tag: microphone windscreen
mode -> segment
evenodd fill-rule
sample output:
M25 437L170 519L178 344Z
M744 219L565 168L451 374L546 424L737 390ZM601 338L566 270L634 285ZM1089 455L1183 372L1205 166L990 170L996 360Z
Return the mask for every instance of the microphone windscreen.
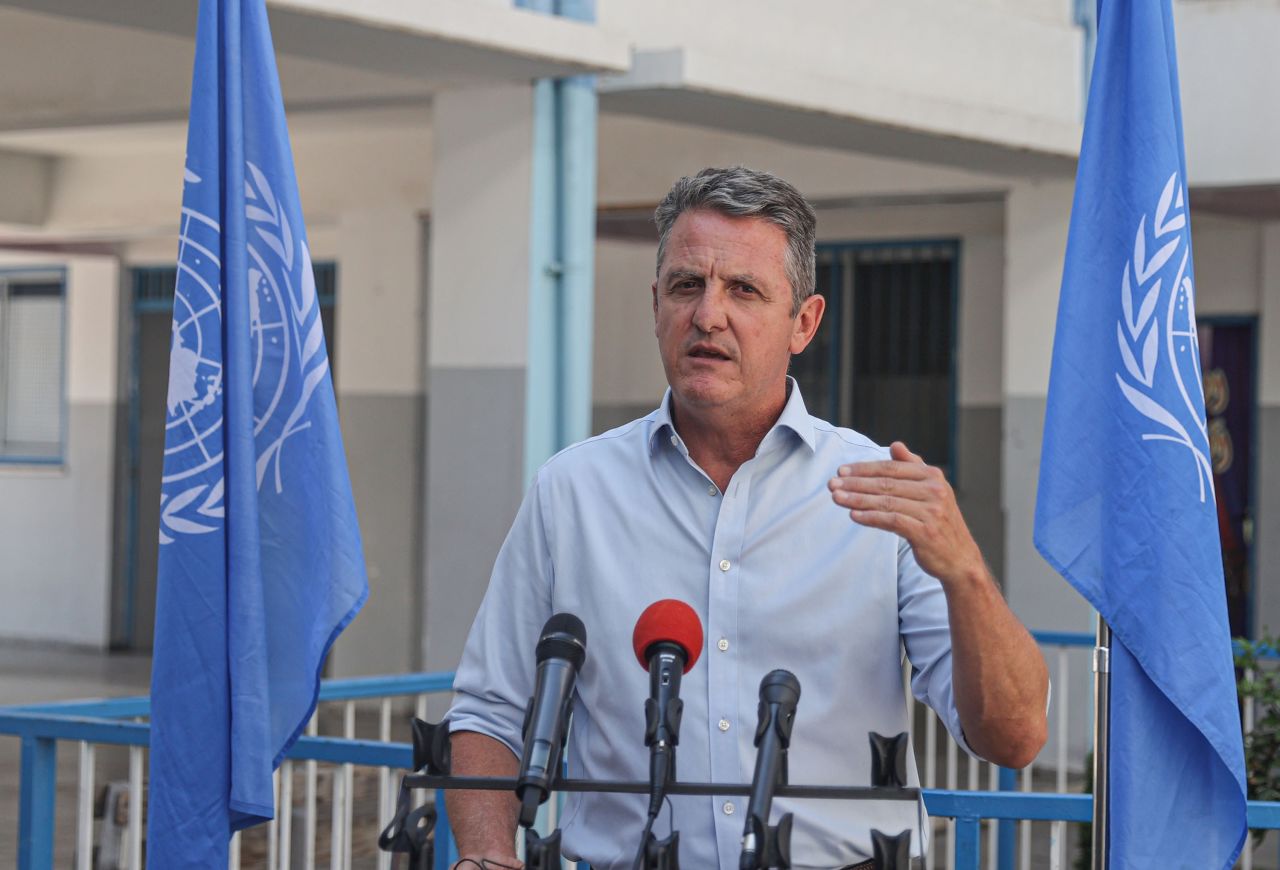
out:
M703 631L699 617L687 603L673 599L663 599L648 606L638 619L633 632L633 648L640 664L647 671L649 667L647 652L651 646L662 641L677 644L685 651L686 661L683 672L688 673L700 656L703 643Z
M535 651L536 661L540 663L554 657L568 660L576 670L581 667L585 657L586 631L584 624L577 616L569 613L555 613L545 624Z

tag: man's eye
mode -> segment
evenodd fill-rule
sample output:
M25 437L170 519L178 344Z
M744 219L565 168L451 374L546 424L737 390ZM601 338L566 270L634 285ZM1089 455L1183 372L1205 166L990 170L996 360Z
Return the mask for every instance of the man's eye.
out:
M759 295L758 289L753 286L744 284L739 284L738 288L740 292L746 295Z

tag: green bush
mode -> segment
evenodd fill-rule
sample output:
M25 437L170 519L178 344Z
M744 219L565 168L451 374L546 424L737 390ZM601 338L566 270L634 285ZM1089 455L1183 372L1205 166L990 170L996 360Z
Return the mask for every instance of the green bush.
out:
M1274 654L1278 644L1274 638L1268 636L1256 641L1240 640L1235 660L1238 671L1238 692L1242 706L1246 699L1252 699L1254 706L1254 726L1252 731L1246 734L1244 740L1248 795L1250 799L1272 801L1280 800L1280 669L1275 662L1266 662L1265 658Z

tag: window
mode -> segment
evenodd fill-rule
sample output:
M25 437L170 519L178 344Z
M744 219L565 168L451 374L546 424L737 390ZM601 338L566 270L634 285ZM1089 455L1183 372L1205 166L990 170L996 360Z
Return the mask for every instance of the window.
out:
M793 360L792 368L811 412L842 426L856 429L882 445L900 439L926 460L951 474L954 468L955 325L958 243L938 242L823 245L818 249L817 291L827 298L827 310L817 335L809 348Z
M62 461L65 406L63 394L65 361L64 332L65 291L63 271L59 270L0 272L0 461L56 463Z

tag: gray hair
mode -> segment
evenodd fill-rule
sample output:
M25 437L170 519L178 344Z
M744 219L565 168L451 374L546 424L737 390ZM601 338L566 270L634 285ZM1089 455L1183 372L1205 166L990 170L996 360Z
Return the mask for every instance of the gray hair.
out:
M779 227L785 233L787 246L784 270L792 290L792 316L797 315L804 299L813 294L816 286L816 216L814 210L793 185L769 173L737 166L728 168L705 168L695 176L679 178L655 210L654 220L658 230L657 268L660 273L670 229L684 211L705 209L736 217L759 217Z

